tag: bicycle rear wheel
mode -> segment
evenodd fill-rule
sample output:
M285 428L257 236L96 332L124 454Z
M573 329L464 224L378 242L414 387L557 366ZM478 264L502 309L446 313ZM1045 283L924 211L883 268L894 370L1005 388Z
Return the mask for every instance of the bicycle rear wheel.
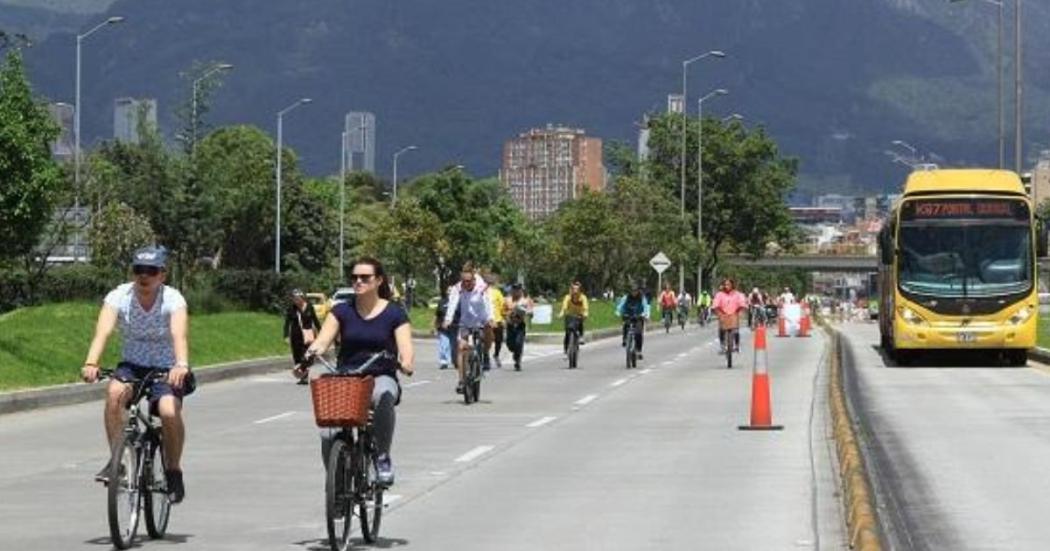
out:
M464 375L463 390L464 404L469 405L476 401L475 392L475 384L476 372L480 372L480 360L474 352L468 357L468 361Z
M332 445L327 463L327 475L325 488L326 506L326 522L330 548L334 551L346 551L350 546L350 536L353 520L353 503L355 471L350 450L343 438L336 438Z
M374 459L375 455L369 450L370 446L362 446L358 460L363 461L364 467L361 471L362 478L359 482L359 487L363 489L363 498L358 506L362 536L367 543L374 543L378 537L381 524L384 488L378 484L378 475Z
M626 368L630 369L636 366L636 348L635 337L632 330L628 336L628 341L626 349Z
M732 369L733 365L732 362L733 352L736 345L735 342L735 336L734 331L730 330L726 330L725 334L726 352L727 365L727 369Z
M159 438L148 446L146 454L146 464L144 468L144 509L147 532L151 538L156 539L162 538L166 531L170 517L171 503L165 474L166 468L162 444Z
M134 436L129 435L114 447L110 462L108 489L108 520L113 545L118 549L128 549L132 544L137 531L141 491L140 484L139 453L135 446Z
M568 357L570 369L575 369L577 366L579 351L579 336L575 331L571 331L569 336Z

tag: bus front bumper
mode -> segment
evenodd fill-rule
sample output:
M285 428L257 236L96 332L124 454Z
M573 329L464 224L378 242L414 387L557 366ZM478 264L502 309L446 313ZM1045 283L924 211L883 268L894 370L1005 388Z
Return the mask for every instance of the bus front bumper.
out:
M1036 335L1034 323L1024 323L1017 325L997 324L963 325L959 324L915 325L897 319L894 333L896 337L896 347L902 349L967 349L1018 348L1027 349L1035 346Z

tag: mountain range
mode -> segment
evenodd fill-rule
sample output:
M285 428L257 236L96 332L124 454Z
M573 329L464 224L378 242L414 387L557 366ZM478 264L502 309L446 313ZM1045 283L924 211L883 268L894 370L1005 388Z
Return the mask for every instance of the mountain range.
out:
M83 136L86 143L112 136L112 100L119 96L158 97L162 130L173 135L173 107L189 95L189 84L178 75L197 61L221 61L236 65L214 97L210 124L252 123L275 132L277 111L306 95L315 101L285 118L284 142L297 150L311 175L336 172L342 113L361 109L377 114L378 170L389 175L390 154L406 145L421 148L400 158L400 172L409 175L451 164L464 164L474 175L496 174L503 141L527 129L552 123L578 126L603 139L634 142L643 113L665 110L667 94L681 90L681 61L710 49L725 50L726 59L707 59L690 67L690 110L695 113L698 94L725 87L731 94L706 102L705 113L720 116L737 113L766 128L786 153L800 158L802 193L887 191L897 189L906 171L883 153L901 139L948 165L996 165L995 7L981 0L949 4L946 0L527 0L397 0L91 0L0 0L0 28L30 33L37 43L25 53L36 91L54 101L73 101L74 34L111 15L125 16L125 22L85 40L83 74ZM1050 62L1050 4L1025 1L1025 157L1030 163L1050 141L1045 121L1050 120L1050 74L1037 70ZM1007 159L1012 159L1012 124L1007 125ZM1012 43L1012 17L1008 17L1007 44Z

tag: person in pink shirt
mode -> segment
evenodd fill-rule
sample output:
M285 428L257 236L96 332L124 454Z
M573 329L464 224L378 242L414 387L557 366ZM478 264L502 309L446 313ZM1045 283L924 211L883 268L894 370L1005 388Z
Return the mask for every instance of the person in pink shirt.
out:
M738 329L740 312L746 311L748 306L747 299L744 294L735 289L735 282L730 278L725 278L722 282L720 291L715 296L712 303L712 311L720 318L719 340L724 352L726 346L724 334L724 329ZM735 335L734 350L739 351L739 331Z

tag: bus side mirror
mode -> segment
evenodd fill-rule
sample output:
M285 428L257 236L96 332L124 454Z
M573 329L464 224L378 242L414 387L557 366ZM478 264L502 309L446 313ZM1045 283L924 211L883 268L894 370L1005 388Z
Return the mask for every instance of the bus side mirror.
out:
M1037 252L1037 257L1044 258L1048 256L1048 230L1047 223L1043 220L1039 219L1036 226Z

